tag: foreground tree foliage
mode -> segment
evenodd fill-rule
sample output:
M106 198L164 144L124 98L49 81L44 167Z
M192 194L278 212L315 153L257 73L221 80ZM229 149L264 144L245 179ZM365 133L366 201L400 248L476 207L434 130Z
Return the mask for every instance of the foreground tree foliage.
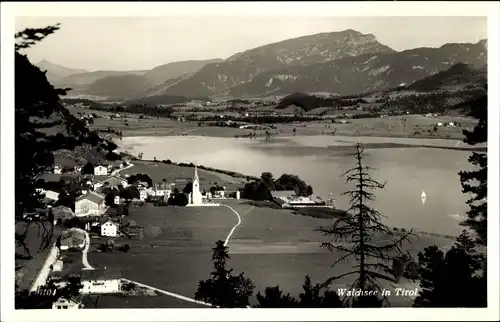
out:
M356 263L351 271L337 276L330 277L323 285L328 286L334 281L350 276L355 276L354 282L349 286L353 289L359 290L363 293L371 291L378 291L378 295L383 293L378 280L384 280L390 282L396 282L396 277L392 269L387 265L389 261L393 260L403 253L401 246L413 232L403 232L395 238L390 228L382 223L382 214L367 204L375 200L374 190L383 189L385 185L371 178L368 172L373 169L362 164L363 154L363 147L357 143L355 153L351 154L356 158L356 166L344 173L347 184L355 183L355 188L344 193L350 196L350 207L347 211L351 215L340 218L329 228L320 227L319 231L333 239L329 242L322 243L322 247L330 251L340 252L340 256L333 264L333 266L353 258ZM367 295L361 295L352 303L353 307L376 307L382 305L382 301L375 296ZM393 241L380 245L376 245L375 241L384 239ZM351 301L353 297L344 297L345 302Z
M483 245L487 245L487 157L487 153L483 153L473 152L469 159L470 164L475 168L469 171L463 171L459 172L463 193L471 193L473 196L467 202L471 209L467 212L468 217L466 224L474 230L477 234L477 242ZM479 122L472 131L464 130L463 132L465 136L463 142L469 145L475 145L487 142L487 95L482 98L474 101L472 105L472 114L479 119Z
M218 240L215 244L217 245L213 248L213 254L212 261L214 266L214 270L211 274L211 279L200 281L195 295L195 299L210 303L213 307L228 308L243 308L249 306L249 299L252 295L255 287L251 280L245 277L243 273L236 275L232 275L233 270L226 267L226 263L230 258L228 254L228 247L225 246L223 241Z
M454 246L445 254L435 246L426 247L424 252L419 254L420 273L421 277L420 286L421 290L419 296L415 299L414 307L487 307L487 289L485 272L482 261L483 257L474 250L475 245L473 240L465 230L458 238Z
M313 285L310 278L307 274L302 287L304 291L299 294L299 300L288 294L284 294L279 286L267 287L264 293L265 294L257 293L257 298L258 304L254 307L261 308L339 308L343 307L342 302L336 292L332 291L326 290L319 284Z
M487 307L487 265L485 247L487 243L487 153L473 153L469 160L475 169L470 171L463 171L459 173L464 193L472 193L473 197L467 201L470 207L466 224L477 234L473 239L466 230L458 237L454 246L448 251L444 253L435 246L425 248L423 253L419 253L419 259L421 279L420 286L422 290L414 303L414 307ZM464 130L465 137L464 142L470 145L474 145L487 142L487 96L473 101L472 106L472 114L480 119L473 131Z

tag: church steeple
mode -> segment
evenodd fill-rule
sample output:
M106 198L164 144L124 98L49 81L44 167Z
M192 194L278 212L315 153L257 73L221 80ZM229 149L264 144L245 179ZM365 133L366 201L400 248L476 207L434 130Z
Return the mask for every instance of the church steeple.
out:
M193 180L195 181L199 181L198 173L197 170L197 166L195 165L194 175Z

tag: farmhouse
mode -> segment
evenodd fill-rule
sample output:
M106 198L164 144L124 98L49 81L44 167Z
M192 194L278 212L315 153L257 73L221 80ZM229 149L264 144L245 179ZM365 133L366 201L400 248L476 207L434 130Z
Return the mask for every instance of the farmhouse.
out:
M108 175L108 168L104 166L100 165L94 168L94 175Z
M140 191L139 189L140 199L141 201L145 201L148 197L150 194L148 189L141 189Z
M53 170L54 174L62 174L62 168L60 166L56 165Z
M121 272L118 270L104 269L106 270L95 269L97 270L82 270L81 274L82 292L84 294L92 294L115 293L120 292L121 288Z
M59 248L62 250L75 249L83 249L85 245L86 239L86 237L85 232L79 229L71 229L62 232L60 238L60 244Z
M101 225L101 236L116 237L118 232L118 225L110 220L108 220L108 221Z
M300 208L302 207L325 206L326 204L323 200L317 201L313 200L308 197L298 196L295 191L284 190L286 191L271 191L272 200L277 204L284 208L291 208L296 207Z
M72 297L68 299L64 297L61 297L54 302L52 306L52 309L79 309L83 308L82 299L81 301L81 296L77 296L79 297Z
M93 216L100 215L105 212L105 196L95 192L91 192L87 194L80 197L76 199L75 206L75 216Z
M170 196L171 192L171 185L163 182L159 184L155 184L154 191L154 195L158 197L165 197L167 200Z

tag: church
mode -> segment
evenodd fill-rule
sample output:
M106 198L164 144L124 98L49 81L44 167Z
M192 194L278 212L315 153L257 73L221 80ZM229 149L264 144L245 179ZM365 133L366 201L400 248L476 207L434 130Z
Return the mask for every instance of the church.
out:
M189 203L187 203L191 206L196 206L203 205L203 197L201 192L200 191L200 187L199 178L197 170L197 166L195 164L192 186L192 191L189 195Z

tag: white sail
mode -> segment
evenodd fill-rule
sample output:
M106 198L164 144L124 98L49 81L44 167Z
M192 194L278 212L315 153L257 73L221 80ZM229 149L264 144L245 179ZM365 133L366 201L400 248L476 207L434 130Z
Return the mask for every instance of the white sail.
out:
M426 199L426 195L425 191L422 191L421 198L422 205L425 205Z

